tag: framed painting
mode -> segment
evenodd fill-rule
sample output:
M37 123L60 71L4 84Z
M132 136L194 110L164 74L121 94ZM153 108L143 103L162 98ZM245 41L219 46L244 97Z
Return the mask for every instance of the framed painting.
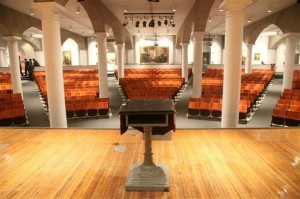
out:
M260 61L261 59L261 54L259 53L254 53L254 61Z
M168 64L169 56L169 47L150 46L142 46L140 50L140 63L143 64Z
M72 65L72 56L71 51L63 51L62 54L62 61L63 63L61 64L66 65Z

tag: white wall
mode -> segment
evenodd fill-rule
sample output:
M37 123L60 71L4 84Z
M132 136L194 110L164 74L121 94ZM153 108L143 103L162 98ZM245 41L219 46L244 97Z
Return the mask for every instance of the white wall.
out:
M97 65L98 63L98 48L95 46L97 46L97 42L95 38L91 37L89 37L88 40L88 65Z
M286 46L285 48L286 44L285 46L285 40L282 41L284 42L281 42L278 46L276 50L276 72L283 72L284 70L283 61L284 63L285 55L285 50Z
M212 42L211 49L211 64L221 64L222 62L222 56L221 41L221 37L217 36L219 37L214 37ZM205 45L205 43L202 44Z
M87 50L79 50L79 55L80 55L79 59L80 61L80 65L88 65L87 56Z
M35 51L35 58L39 63L42 67L43 66L45 65L44 55L43 51Z
M63 44L61 48L62 53L64 51L71 51L71 57L72 65L79 65L79 55L78 44L72 39L70 38L66 40Z
M20 45L20 49L21 47L20 51L23 50L25 56L28 60L34 58L35 58L35 52L32 46L27 43L23 43L25 44Z
M268 63L267 60L268 60L269 42L269 36L265 35L260 35L255 42L255 45L253 45L252 52L252 64L260 64L261 62ZM255 60L255 54L258 53L260 54L260 58L259 60Z

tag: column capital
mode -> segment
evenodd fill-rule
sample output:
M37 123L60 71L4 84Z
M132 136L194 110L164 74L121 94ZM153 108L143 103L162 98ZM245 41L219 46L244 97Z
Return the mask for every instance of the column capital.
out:
M186 47L190 44L188 43L181 43L182 48L183 47Z
M8 41L16 41L21 40L21 37L13 36L4 36L3 38Z
M205 32L203 31L194 31L193 34L194 40L198 41L196 40L202 40Z
M224 0L220 3L219 7L220 9L222 8L226 10L224 11L240 11L245 10L243 9L254 1L252 0Z
M286 38L292 39L296 38L299 34L300 37L300 34L298 33L291 32L289 33L284 34L286 35Z
M126 43L120 42L117 43L116 41L115 45L118 47L123 47L125 44Z
M105 32L97 32L93 34L98 38L102 38L105 39L107 36Z
M66 12L66 10L63 6L56 2L33 2L30 7L41 12L42 17L53 16L61 13Z

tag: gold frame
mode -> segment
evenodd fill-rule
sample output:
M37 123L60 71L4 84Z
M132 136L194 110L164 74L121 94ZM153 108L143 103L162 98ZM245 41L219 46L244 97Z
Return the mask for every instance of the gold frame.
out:
M142 46L140 49L140 63L143 64L168 64L169 62L169 47L151 46Z
M62 65L72 65L72 55L71 51L63 51L62 54Z

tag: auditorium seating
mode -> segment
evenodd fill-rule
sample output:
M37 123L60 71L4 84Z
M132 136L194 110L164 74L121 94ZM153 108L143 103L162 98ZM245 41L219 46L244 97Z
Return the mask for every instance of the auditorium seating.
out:
M184 78L181 77L181 69L173 68L167 68L169 69L161 68L156 68L152 69L124 69L124 78L119 78L119 83L127 99L171 99L175 100L175 98L180 90L184 84ZM117 76L117 69L115 73Z
M64 85L66 108L66 114L68 119L73 118L78 118L99 117L99 116L107 118L109 113L109 102L108 98L98 98L99 93L99 89L98 70L82 69L77 70L64 70ZM47 100L47 93L45 71L35 71L35 77L41 97L44 103L46 110L48 105ZM100 103L101 107L97 104L102 101L104 103Z
M222 111L223 80L223 69L214 69L210 68L203 74L202 83L202 95L200 99L191 98L189 103L188 110L188 116L191 118L214 119L221 119ZM247 123L250 117L254 110L256 110L259 104L264 96L267 87L274 76L274 70L268 69L254 69L251 74L246 74L242 70L241 81L240 99L239 112L239 119L240 123Z
M277 126L281 126L298 127L300 124L300 89L284 89L284 90L273 111L271 122L271 126L275 125Z
M300 89L300 70L294 70L293 79L293 84L292 88L295 89Z
M11 83L10 76L10 72L0 72L0 126L13 126L24 125L28 125L28 121L21 93L13 93Z

